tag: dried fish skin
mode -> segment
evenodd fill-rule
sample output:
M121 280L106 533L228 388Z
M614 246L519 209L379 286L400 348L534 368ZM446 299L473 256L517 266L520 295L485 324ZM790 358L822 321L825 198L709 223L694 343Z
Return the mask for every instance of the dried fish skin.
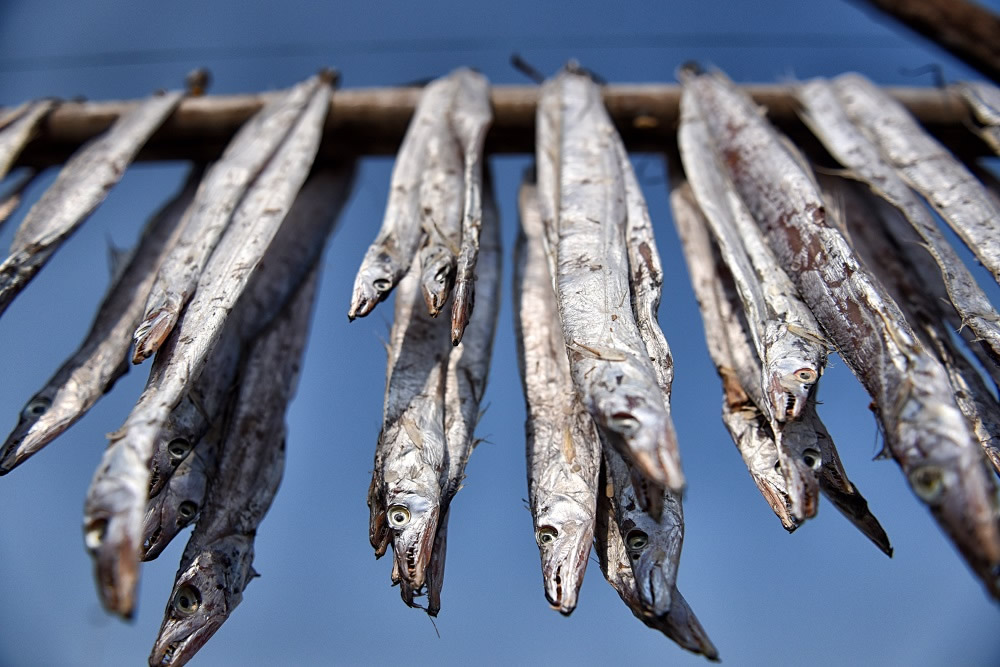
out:
M961 318L958 328L968 326L976 335L985 351L991 358L994 371L1000 362L1000 316L963 262L944 237L924 203L881 156L878 147L855 126L839 99L834 85L824 80L814 80L797 87L797 96L804 109L804 118L834 157L875 192L901 212L919 237L919 244L925 248L939 268L946 290L943 295L953 303Z
M316 154L330 100L330 85L320 76L315 76L294 87L267 105L239 130L220 158L206 174L186 217L182 234L157 273L149 294L142 323L135 330L133 363L141 363L157 351L175 326L198 284L214 250L231 227L240 227L259 217L280 221L305 178ZM266 237L258 243L264 249L269 241Z
M436 120L433 133L428 137L425 149L425 168L419 188L420 215L425 241L419 253L422 271L421 285L428 312L434 317L440 313L451 293L462 236L463 159L460 145L450 130L446 113Z
M171 115L183 96L183 92L175 91L155 95L143 101L138 108L119 117L107 132L87 143L68 160L54 183L31 208L15 234L8 257L0 265L0 314L43 266L59 246L103 201L112 187L119 181L128 165L155 130Z
M464 200L462 222L462 240L457 262L452 310L452 341L456 346L461 340L472 313L476 283L476 270L483 213L482 206L482 189L486 164L484 147L486 136L493 119L490 97L489 81L483 75L466 68L460 68L451 74L459 81L451 118L451 125L464 151Z
M0 182L4 179L19 154L34 134L38 125L56 104L55 100L49 99L42 99L30 103L15 117L8 123L0 125Z
M537 189L532 185L523 182L519 195L521 227L515 251L514 295L519 367L526 404L526 453L529 501L541 562L545 595L550 605L565 615L570 614L575 608L588 562L591 542L593 538L600 463L600 440L592 419L581 402L573 384L544 242L544 227L538 205Z
M415 261L397 288L394 320L390 338L383 423L376 447L372 486L369 491L370 533L377 554L391 538L395 567L399 572L402 598L409 601L422 590L431 556L441 509L441 475L445 468L446 444L445 423L445 391L448 357L450 349L449 324L446 320L430 317L422 301L419 282L420 266Z
M5 474L39 451L83 416L113 385L128 369L127 361L132 332L139 320L152 279L151 273L163 258L179 233L181 217L192 199L201 170L194 167L180 191L150 218L131 258L106 293L88 333L73 355L65 361L44 386L30 398L22 410L19 421L0 449L0 474Z
M206 364L229 320L235 322L244 342L249 342L274 318L301 283L318 255L349 193L354 167L350 166L318 171L304 186L254 273L245 253L258 255L260 248L238 244L213 256L202 277L199 287L182 318L153 363L147 385L123 427L113 435L89 489L84 510L84 528L88 549L95 560L99 592L106 607L123 616L132 614L142 524L148 494L151 456L174 407L181 401ZM245 280L246 290L239 290Z
M285 412L296 387L320 270L316 264L276 320L267 327L251 345L242 374L236 407L225 429L216 472L210 484L200 518L185 549L164 618L148 664L153 665L180 665L186 663L221 626L241 601L243 591L256 574L252 567L255 533L271 505L283 474L286 446Z
M996 279L1000 282L1000 209L986 195L982 186L966 168L940 144L926 133L901 105L860 75L849 73L834 78L833 85L837 96L850 118L879 149L884 157L910 186L921 193Z
M600 567L606 578L635 616L651 629L658 630L686 650L703 655L709 660L716 662L720 660L717 650L684 598L676 588L672 591L672 604L669 612L662 616L655 616L643 603L639 596L632 570L629 554L614 517L613 505L606 494L600 493L598 497L594 546L598 556Z
M403 139L392 171L388 200L382 225L375 239L366 252L355 279L348 315L350 320L368 315L377 304L386 298L406 273L421 243L422 233L419 197L425 162L426 147L441 114L446 112L455 94L455 82L448 76L431 82L425 87Z
M1000 596L994 572L1000 564L1000 529L997 518L995 486L952 395L945 370L919 343L900 311L881 286L861 264L842 235L827 223L827 210L813 180L748 100L719 75L698 77L711 101L702 105L718 152L724 157L729 176L764 231L770 246L842 357L874 399L890 450L913 489L994 596Z
M677 490L684 488L683 474L669 454L669 417L654 370L638 330L631 302L625 232L627 212L621 166L614 143L615 130L602 103L599 88L585 75L569 68L541 86L537 119L539 131L536 149L539 174L539 193L543 218L551 228L545 236L556 245L556 293L574 381L601 433L650 480Z
M984 81L960 82L954 86L969 107L979 126L975 128L977 133L992 149L996 153L1000 156L1000 90L993 84Z

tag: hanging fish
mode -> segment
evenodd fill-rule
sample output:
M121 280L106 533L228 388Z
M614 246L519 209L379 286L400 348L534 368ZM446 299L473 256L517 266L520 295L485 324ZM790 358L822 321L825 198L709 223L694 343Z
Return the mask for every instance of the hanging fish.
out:
M39 124L55 106L55 100L49 99L44 99L26 104L9 122L0 124L0 182L4 179L18 156L37 130Z

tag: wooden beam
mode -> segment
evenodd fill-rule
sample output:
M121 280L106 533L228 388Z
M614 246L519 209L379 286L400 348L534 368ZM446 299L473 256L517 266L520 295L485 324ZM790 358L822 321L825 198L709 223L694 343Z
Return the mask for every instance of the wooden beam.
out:
M320 155L326 160L349 155L392 155L398 147L422 89L408 88L351 88L335 91ZM138 160L208 160L218 157L238 127L263 106L273 94L210 96L185 99L140 153ZM675 141L680 90L678 85L609 85L604 90L604 100L630 151L661 152ZM43 121L37 136L19 158L18 165L41 167L62 163L83 143L106 130L120 114L136 106L136 101L63 102ZM927 128L960 154L973 156L990 154L987 147L965 127L969 112L960 98L950 91L926 88L891 88L887 90L920 119ZM486 143L491 153L531 153L534 149L534 120L538 88L534 86L495 86L491 94L496 117ZM767 108L769 117L795 141L807 146L816 141L798 119L797 105L788 85L751 85L744 87L758 103Z
M995 82L1000 83L1000 17L982 6L967 0L864 0L865 4L872 6L912 30L934 42Z

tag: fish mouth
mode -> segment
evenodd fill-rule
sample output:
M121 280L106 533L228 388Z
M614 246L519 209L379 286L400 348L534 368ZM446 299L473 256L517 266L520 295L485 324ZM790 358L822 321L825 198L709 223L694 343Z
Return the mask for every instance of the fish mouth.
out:
M785 529L790 533L794 532L801 524L793 515L790 507L791 503L787 493L777 485L765 477L754 474L753 479L762 495Z
M24 421L15 428L0 448L0 476L7 474L43 448L68 428L72 421L71 417L57 414L57 408L54 404L45 415L30 421Z
M396 532L392 537L394 560L399 571L402 599L412 601L413 597L421 592L425 585L426 574L433 550L440 509L436 506L428 509L421 517L415 519L417 524Z
M577 605L578 597L588 563L593 535L593 523L588 527L583 527L579 530L563 528L569 533L562 537L558 546L540 547L545 597L552 608L565 616L569 616Z
M661 549L654 549L649 552L640 555L638 559L633 560L633 572L640 597L645 607L656 616L661 616L669 612L672 600L672 593L676 577L676 569L670 561L666 553Z
M819 485L814 470L802 467L794 457L785 456L781 466L781 473L785 481L789 508L792 516L797 523L801 523L816 516L818 509Z
M155 353L163 344L176 322L176 314L166 307L162 307L146 316L133 335L134 347L132 360L133 364L140 364Z
M98 516L88 521L85 527L85 542L88 550L94 559L95 575L99 596L103 606L110 612L114 613L126 620L132 620L135 610L135 594L139 573L139 543L130 529L133 522L127 521L129 517L115 516L108 517Z

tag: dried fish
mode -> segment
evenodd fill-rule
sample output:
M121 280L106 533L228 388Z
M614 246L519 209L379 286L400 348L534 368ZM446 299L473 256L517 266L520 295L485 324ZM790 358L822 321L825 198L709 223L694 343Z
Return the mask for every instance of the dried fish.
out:
M919 235L919 241L938 265L947 290L946 294L961 316L961 326L969 326L993 361L994 370L1000 363L1000 316L974 278L940 231L926 206L882 158L877 147L853 124L839 101L834 86L824 80L813 80L797 88L797 97L805 109L804 118L834 157L856 177L869 185L873 191L900 210Z
M425 166L419 189L419 205L421 225L424 232L425 242L419 253L422 272L421 285L429 313L435 317L440 313L451 293L462 236L463 159L461 148L449 125L447 113L441 113L429 131L424 154Z
M537 113L537 146L540 210L549 230L545 233L550 245L557 244L556 293L574 381L587 407L604 436L650 480L677 490L684 488L683 474L670 454L677 448L667 442L672 433L662 391L638 330L631 302L625 232L627 209L622 170L614 142L615 130L603 105L599 88L582 71L569 67L542 86Z
M260 229L273 229L284 216L292 199L304 180L315 157L329 105L330 88L328 76L317 75L294 87L268 104L240 129L219 160L208 172L187 215L182 235L158 271L150 292L142 322L136 330L133 363L140 363L158 350L177 322L196 287L214 249L230 228L250 228L260 217L270 221L270 225L260 224ZM267 247L269 236L254 244L263 252Z
M208 482L214 475L218 450L222 434L221 428L224 420L219 419L211 430L184 456L159 493L151 498L147 505L143 526L143 542L141 560L148 561L157 558L179 532L197 519L204 500Z
M408 270L422 239L420 204L421 181L426 165L427 146L438 119L448 108L455 94L455 82L449 77L443 77L428 84L422 94L397 155L391 178L389 197L382 225L373 243L367 250L355 279L348 315L350 320L367 315L381 301L385 299Z
M851 73L838 76L833 81L833 87L848 116L879 149L884 157L907 183L924 196L996 279L1000 282L1000 209L986 196L982 186L962 164L924 130L901 105L862 76Z
M615 520L613 505L606 494L600 492L597 503L595 546L601 568L606 578L635 616L649 627L662 633L686 650L703 655L711 661L719 661L718 652L700 623L679 591L674 587L671 594L672 603L668 612L664 615L657 616L645 605L639 595L631 564L630 553Z
M5 474L37 452L77 421L99 400L128 369L128 355L132 332L141 317L153 273L179 234L181 217L194 196L201 170L194 167L181 190L151 218L132 256L106 294L88 334L77 350L56 372L43 388L34 394L22 410L18 424L3 445L0 461L0 474Z
M96 208L120 179L128 165L149 137L175 109L183 96L183 92L175 91L154 95L142 102L136 109L121 116L106 133L86 144L68 160L54 183L31 208L14 236L9 255L0 266L0 314L42 267L55 251Z
M486 135L492 122L492 113L489 91L489 83L485 77L469 69L462 68L451 74L459 81L450 123L464 152L464 201L462 221L462 241L457 263L452 311L452 341L456 346L461 340L472 313L476 283L476 268L479 251L479 239L482 222L482 192L485 164L484 148Z
M1000 474L1000 405L981 376L952 341L947 311L953 310L942 295L946 294L944 284L918 236L907 224L898 210L868 196L851 183L835 177L823 179L824 191L831 209L841 211L832 218L843 225L855 250L877 276L901 308L925 347L934 352L948 373L958 406L968 420L973 432L996 471Z
M521 225L515 252L514 296L519 365L528 415L525 425L529 502L534 524L535 538L539 548L545 595L551 606L567 616L574 610L587 565L594 528L600 459L600 441L593 421L577 394L571 375L544 243L544 232L535 186L524 182L519 197Z
M324 241L348 195L354 167L319 171L305 184L254 274L246 255L259 256L260 249L251 244L238 245L224 237L206 267L194 297L153 364L147 386L122 428L115 433L92 482L85 505L85 541L95 561L98 590L107 609L128 617L133 611L142 525L150 479L150 460L172 411L204 367L242 290L238 330L247 342L270 322L300 283L322 249Z
M10 216L19 208L25 191L39 173L33 169L29 169L21 175L7 191L0 198L0 230L2 230Z
M200 517L182 557L178 573L150 659L149 665L183 665L205 644L241 601L244 589L256 573L253 568L255 534L276 493L283 472L285 453L285 413L296 386L316 291L318 268L316 264L282 313L251 346L241 379L237 406L227 427L219 453L218 468L210 483Z
M0 180L4 179L20 152L33 136L39 123L52 109L55 105L55 100L49 99L43 99L28 104L25 109L8 123L0 125Z
M451 348L448 321L430 317L422 302L419 282L420 262L414 262L398 286L395 304L395 317L390 336L383 424L376 447L373 477L368 498L370 513L370 538L379 558L391 540L403 599L409 603L424 588L426 572L431 556L441 509L441 476L446 466L445 399L448 353Z
M874 399L889 450L900 465L911 486L994 596L1000 596L1000 583L994 575L1000 565L1000 534L994 482L955 402L944 367L921 347L901 312L882 287L861 264L842 235L826 222L826 208L811 176L750 101L720 74L697 76L705 101L701 106L718 152L723 156L728 175L763 229L772 249L842 357Z
M960 82L955 87L968 105L978 123L976 130L977 134L998 154L1000 154L1000 89L990 83L982 81L974 82Z

